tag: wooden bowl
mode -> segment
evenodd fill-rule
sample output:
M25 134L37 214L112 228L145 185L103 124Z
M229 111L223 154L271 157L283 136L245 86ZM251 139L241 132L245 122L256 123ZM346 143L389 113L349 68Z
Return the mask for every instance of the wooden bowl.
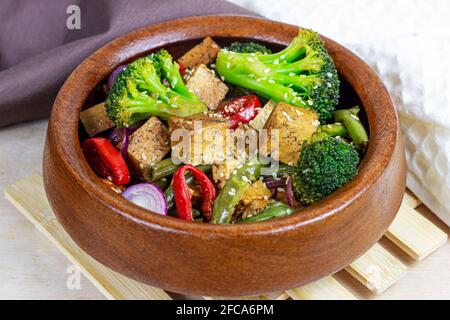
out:
M49 122L44 155L44 172L45 188L52 208L65 229L81 248L103 264L125 275L153 286L180 293L213 296L236 296L264 293L297 287L338 271L356 259L378 241L392 221L401 203L405 187L405 159L398 121L392 102L383 84L370 67L342 46L325 38L328 49L343 80L343 100L348 103L358 102L363 107L370 132L370 144L356 178L319 203L287 217L253 224L217 225L185 222L174 218L151 213L129 202L105 186L91 169L82 154L78 131L80 111L93 90L121 63L164 46L177 57L206 36L211 36L222 45L236 39L251 39L265 43L275 48L288 44L298 31L296 26L245 16L202 16L175 20L149 26L120 37L93 53L70 75L57 96Z

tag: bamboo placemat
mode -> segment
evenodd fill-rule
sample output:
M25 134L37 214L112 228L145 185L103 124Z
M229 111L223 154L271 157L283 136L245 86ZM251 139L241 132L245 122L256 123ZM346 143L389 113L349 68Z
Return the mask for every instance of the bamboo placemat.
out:
M172 299L168 293L161 289L152 287L135 281L115 272L96 261L78 247L64 230L55 217L46 198L41 174L35 173L24 179L17 182L5 189L5 195L14 206L29 220L73 263L79 266L84 275L109 299ZM416 210L421 203L414 196L407 192L396 218L384 236L417 261L424 259L447 241L447 234L440 229ZM345 268L347 272L374 293L380 294L398 281L407 271L407 267L378 242L369 251ZM352 293L332 275L307 285L282 292L272 293L255 297L241 297L237 298L221 297L205 297L205 299L258 299L262 300L273 299L357 299Z

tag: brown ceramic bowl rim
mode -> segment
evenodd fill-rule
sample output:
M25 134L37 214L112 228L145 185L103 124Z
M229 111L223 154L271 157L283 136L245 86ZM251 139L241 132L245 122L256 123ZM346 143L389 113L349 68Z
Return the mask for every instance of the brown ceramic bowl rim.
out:
M351 79L347 79L353 88L355 81L367 81L367 86L356 92L366 110L370 133L370 143L365 156L360 165L359 174L350 182L339 189L322 201L298 212L285 217L256 223L223 225L187 222L173 217L154 214L128 201L109 189L91 169L83 156L78 134L79 113L92 89L96 86L116 67L132 56L127 56L127 48L131 46L139 46L142 52L169 44L184 40L182 28L193 28L199 24L206 24L214 20L215 25L233 19L243 20L242 22L260 25L267 27L274 24L291 32L295 26L254 17L238 15L212 15L210 16L196 16L172 20L152 25L133 31L114 40L96 51L80 64L67 79L57 96L49 124L54 131L53 137L57 152L68 157L59 157L68 173L78 184L99 201L111 208L111 214L117 214L136 223L154 228L194 234L200 237L223 237L245 235L263 235L275 234L286 229L293 229L328 218L340 212L355 201L379 179L392 158L398 133L398 121L392 102L384 86L371 68L347 49L324 37L328 46L333 46L336 53L343 60L349 60L367 70L367 74L354 74ZM178 32L180 36L178 41L155 43L148 41L149 35L166 31L171 33ZM374 98L368 100L368 91L380 93ZM78 93L69 92L68 88L78 88ZM254 36L255 41L262 40L260 36ZM285 45L274 39L272 42ZM388 127L391 122L397 125ZM57 126L51 123L62 124Z

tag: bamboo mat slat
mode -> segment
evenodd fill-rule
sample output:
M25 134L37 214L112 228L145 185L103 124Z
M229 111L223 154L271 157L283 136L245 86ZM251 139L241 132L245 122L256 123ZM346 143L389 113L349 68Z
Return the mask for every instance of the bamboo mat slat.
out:
M394 221L384 235L413 258L418 261L422 260L446 242L448 237L446 233L444 232L414 209L415 208L409 205L408 206L409 200L404 201Z
M292 299L297 300L354 300L357 298L351 293L340 283L332 276L328 276L319 280L301 287L285 291Z
M115 272L96 261L79 248L68 235L56 219L52 212L49 204L45 195L42 178L39 174L34 174L23 180L19 181L9 187L5 191L5 195L21 212L30 221L73 263L80 267L83 274L109 299L152 299L166 300L171 298L164 290L146 285L130 279Z
M364 285L370 290L378 294L380 294L400 279L406 272L406 266L396 258L393 256L379 244L377 243L364 254L344 269Z
M421 201L416 197L408 190L405 193L402 203L402 205L405 205L414 209L421 205Z
M115 272L99 263L80 249L66 233L53 214L45 195L41 174L33 174L28 177L13 184L5 190L5 195L19 210L26 217L65 255L75 264L79 266L84 275L109 299L172 299L170 295L163 290L146 285L130 279ZM404 198L401 209L386 235L393 243L417 260L421 260L434 251L447 241L447 235L414 209L421 204L419 200L407 191ZM406 266L378 243L368 251L344 269L372 292L380 294L400 279L407 270ZM257 299L261 300L274 299L356 299L349 289L340 283L331 275L310 284L283 292L279 292L256 296L234 298L230 297L205 297L205 299L225 299L240 300Z

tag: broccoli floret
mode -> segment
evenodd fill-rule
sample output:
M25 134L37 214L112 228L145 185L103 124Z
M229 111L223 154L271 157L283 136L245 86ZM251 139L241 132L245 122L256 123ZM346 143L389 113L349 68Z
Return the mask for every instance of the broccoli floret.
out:
M355 177L358 171L359 158L358 153L352 144L347 143L338 138L327 136L320 138L312 139L303 143L298 163L297 161L296 170L293 181L293 188L296 198L304 205L309 205L319 201Z
M138 59L127 66L125 70L118 75L111 89L105 102L107 113L108 115L118 127L129 126L134 124L139 121L147 119L152 116L157 116L165 120L172 116L177 116L184 117L206 111L207 107L199 98L188 90L183 81L179 72L177 63L173 61L169 53L165 49L158 52ZM163 85L166 80L170 86Z
M317 33L311 30L301 29L298 35L292 41L289 46L279 52L271 54L255 53L238 53L223 49L218 54L216 62L216 69L225 81L254 91L261 95L276 101L282 101L295 106L312 109L319 115L319 119L323 124L332 118L334 109L338 102L339 96L339 78L333 61L326 49L323 41Z
M230 44L230 46L224 48L227 50L239 53L254 53L259 52L263 54L270 54L272 53L270 49L265 46L264 45L253 42L234 42Z

